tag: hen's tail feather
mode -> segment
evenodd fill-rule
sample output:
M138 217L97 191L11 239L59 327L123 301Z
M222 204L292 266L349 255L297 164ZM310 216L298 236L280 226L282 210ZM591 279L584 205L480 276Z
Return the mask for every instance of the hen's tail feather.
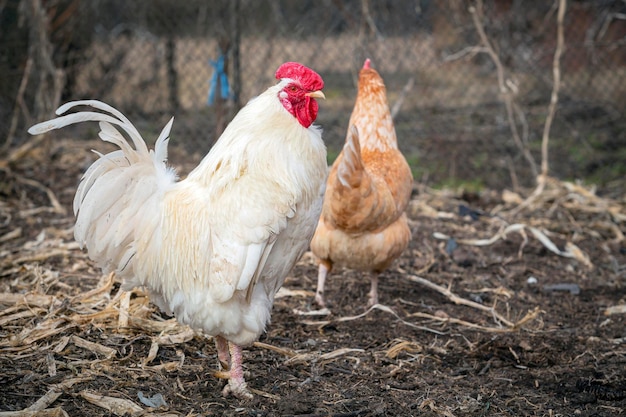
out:
M352 187L357 186L360 181L361 177L364 173L363 163L361 157L361 153L358 130L355 125L350 125L345 143L342 152L342 159L340 164L337 169L337 177L340 183L345 187Z
M382 221L394 221L401 214L396 212L396 205L393 195L383 179L370 174L362 157L358 127L351 123L337 167L336 181L331 189L334 195L328 199L332 202L328 206L336 225L343 230L350 232L360 231L361 232L374 230L380 227Z

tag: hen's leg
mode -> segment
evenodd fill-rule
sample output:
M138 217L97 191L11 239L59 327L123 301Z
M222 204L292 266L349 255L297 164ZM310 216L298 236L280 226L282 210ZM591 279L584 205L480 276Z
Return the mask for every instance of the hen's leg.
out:
M315 296L315 300L318 305L325 308L324 294L324 290L325 282L327 275L330 271L333 265L329 262L321 261L319 265L317 287Z
M372 273L370 280L371 281L371 285L367 307L370 307L376 304L378 304L378 280L379 274L377 273Z

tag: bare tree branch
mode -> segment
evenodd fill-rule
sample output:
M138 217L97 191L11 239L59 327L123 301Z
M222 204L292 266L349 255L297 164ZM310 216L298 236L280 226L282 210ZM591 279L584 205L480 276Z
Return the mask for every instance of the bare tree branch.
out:
M537 169L535 161L530 151L520 136L515 118L515 113L521 113L520 109L514 102L514 97L517 92L517 87L514 82L506 77L504 67L492 44L486 34L484 29L483 22L484 17L482 0L477 0L476 5L469 8L475 28L484 47L478 51L487 53L490 57L496 67L499 90L505 105L508 122L514 142L529 164L532 172L533 176L537 176Z
M27 60L18 91L16 95L15 104L8 133L4 145L4 149L8 149L10 146L18 124L19 114L20 116L19 110L21 109L27 120L31 119L30 113L24 101L24 95L32 69L33 60L30 56Z
M383 40L383 36L378 29L372 16L370 10L369 4L369 0L362 0L362 12L364 16L366 22L371 31L376 37L379 40Z
M529 206L542 194L549 179L548 174L549 167L548 158L548 154L549 136L551 127L557 107L558 101L558 95L560 88L561 73L560 66L560 58L563 52L564 40L563 22L566 9L566 0L559 0L557 19L557 42L553 62L553 85L550 102L542 137L542 150L541 173L537 180L537 186L533 193L515 208L512 212L516 213Z
M412 76L407 82L403 88L398 98L394 104L391 110L391 115L392 119L395 119L407 95L413 87L414 83L414 79Z
M560 88L561 75L560 66L560 59L563 51L564 39L563 21L566 9L566 0L559 0L559 5L557 17L557 43L553 61L553 77L554 79L548 113L544 127L542 139L542 151L541 174L544 179L548 174L548 148L550 131L558 103L558 95Z

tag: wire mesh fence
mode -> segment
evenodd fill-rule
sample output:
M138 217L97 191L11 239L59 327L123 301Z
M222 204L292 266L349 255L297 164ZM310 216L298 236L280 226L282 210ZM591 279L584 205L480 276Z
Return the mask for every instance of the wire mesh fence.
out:
M176 116L170 144L201 155L207 151L240 106L273 83L274 70L284 61L299 61L319 72L325 80L326 101L322 102L317 123L323 126L331 160L340 151L356 94L358 71L367 57L384 78L401 148L413 168L416 180L430 185L502 188L533 185L540 160L541 139L553 84L553 60L557 38L557 2L509 0L461 1L404 0L388 1L352 0L293 1L279 0L154 1L92 0L6 0L1 6L0 73L0 138L6 138L3 152L27 141L26 127L49 116L58 103L76 99L100 99L123 111L137 125L149 144L171 116ZM620 0L586 1L569 1L564 23L565 50L560 61L561 84L558 109L550 136L550 173L564 179L583 179L607 189L623 191L626 168L626 3ZM479 35L483 29L487 43Z

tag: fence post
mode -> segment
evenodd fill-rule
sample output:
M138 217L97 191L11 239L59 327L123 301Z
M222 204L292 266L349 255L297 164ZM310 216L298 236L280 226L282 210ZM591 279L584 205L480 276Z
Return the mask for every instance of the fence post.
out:
M240 12L240 0L234 0L230 2L230 21L231 39L232 75L231 88L233 99L233 112L236 113L241 107L241 80L240 57L240 22L239 18Z

